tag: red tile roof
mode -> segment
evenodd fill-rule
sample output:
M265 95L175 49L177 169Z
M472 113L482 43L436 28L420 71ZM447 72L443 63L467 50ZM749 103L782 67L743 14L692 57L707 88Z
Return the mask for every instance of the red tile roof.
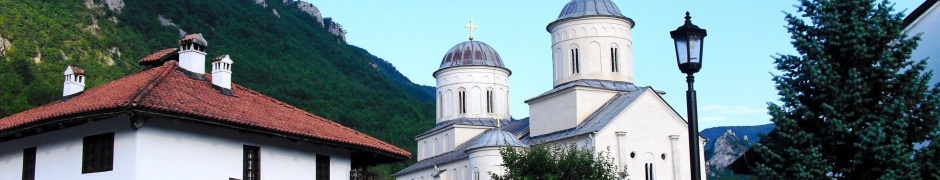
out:
M148 63L161 61L167 58L176 54L177 54L177 48L167 48L169 49L165 49L157 51L151 54L146 56L138 61L138 64L146 64Z
M0 132L19 129L25 125L52 119L70 117L109 110L125 110L131 108L162 113L178 114L209 122L228 124L269 132L311 139L320 142L328 142L336 145L375 152L398 159L407 159L411 153L370 136L307 112L236 84L231 85L234 96L223 95L213 88L211 83L211 75L206 75L209 81L197 80L188 77L182 73L176 61L168 61L161 66L128 76L88 90L66 101L57 101L0 119Z

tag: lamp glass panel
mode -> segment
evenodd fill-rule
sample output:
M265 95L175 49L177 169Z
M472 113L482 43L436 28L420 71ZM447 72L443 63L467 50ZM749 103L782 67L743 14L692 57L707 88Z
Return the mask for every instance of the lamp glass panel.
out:
M701 36L696 34L694 34L689 36L689 48L690 48L688 53L690 57L690 61L694 63L700 63L701 58L701 54L702 40Z
M676 45L676 49L678 61L679 64L684 64L688 62L688 44L686 40L684 39L676 39L675 41Z

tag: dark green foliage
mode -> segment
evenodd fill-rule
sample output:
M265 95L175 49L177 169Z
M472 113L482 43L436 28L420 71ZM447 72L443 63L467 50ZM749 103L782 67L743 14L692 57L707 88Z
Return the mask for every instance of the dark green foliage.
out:
M940 134L934 134L933 138L928 146L918 151L915 157L920 168L920 176L924 179L940 179L940 153L937 152L940 151Z
M755 169L760 177L770 179L919 179L919 165L915 159L914 143L926 141L930 133L935 132L940 114L940 90L927 84L931 73L924 73L925 60L908 61L909 55L917 45L918 37L908 38L902 32L902 14L891 14L892 4L886 1L877 3L873 0L801 0L797 9L800 14L787 14L788 28L798 55L781 55L775 58L775 63L782 74L774 77L783 105L769 103L769 110L776 127L756 149L763 159Z
M391 79L371 65L376 57L359 48L339 42L338 38L324 29L314 18L279 0L270 0L266 8L248 1L203 0L199 1L177 0L152 1L148 0L124 0L125 6L120 12L113 12L100 0L92 1L102 6L89 8L79 1L0 0L0 37L10 40L13 45L6 57L0 60L0 117L26 110L61 98L62 74L66 65L76 65L85 69L88 76L86 90L138 71L137 60L154 51L177 46L180 37L178 27L161 25L157 18L159 14L171 20L184 31L202 33L208 41L207 59L229 53L233 59L234 83L250 88L312 113L337 122L415 153L416 145L411 136L432 128L434 120L433 95L422 90L427 86L395 82L408 80ZM408 161L390 166L381 166L374 169L384 176L404 167ZM41 63L33 63L33 58L42 53ZM119 49L119 53L108 52L111 47ZM272 9L279 13L280 17L274 16Z
M499 151L502 156L502 164L504 171L502 176L489 172L490 176L495 180L528 180L541 179L546 180L569 179L581 179L606 180L621 179L627 175L626 168L621 169L615 166L613 158L606 152L599 152L595 154L595 151L586 147L579 147L573 144L569 145L558 146L546 145L538 145L527 148L504 148Z

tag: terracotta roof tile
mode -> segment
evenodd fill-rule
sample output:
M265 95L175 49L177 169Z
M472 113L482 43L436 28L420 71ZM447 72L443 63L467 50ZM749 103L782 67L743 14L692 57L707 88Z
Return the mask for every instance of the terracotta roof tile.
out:
M166 49L160 50L146 56L138 61L138 64L146 64L154 62L158 62L164 60L169 57L174 55L177 54L177 48L168 48Z
M164 65L131 75L88 90L82 94L63 102L59 101L48 104L0 119L0 132L17 128L23 125L54 118L66 117L100 110L123 109L133 106L147 110L182 114L206 120L239 125L285 134L332 142L354 148L365 148L402 159L409 157L409 152L377 139L274 99L236 84L232 85L233 97L217 93L204 93L206 92L219 92L212 87L210 75L206 75L210 81L193 80L179 71L177 61L168 61Z

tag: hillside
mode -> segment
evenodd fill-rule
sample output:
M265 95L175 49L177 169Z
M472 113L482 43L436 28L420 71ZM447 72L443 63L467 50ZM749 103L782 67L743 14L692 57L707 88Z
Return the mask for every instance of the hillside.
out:
M394 66L363 49L345 43L345 34L340 25L329 18L323 18L317 9L309 3L289 0L203 0L199 1L171 0L155 1L137 0L31 1L25 0L0 0L0 46L0 118L15 113L61 99L61 74L67 64L84 68L88 75L87 89L141 70L135 61L152 52L176 46L181 34L199 32L208 39L207 58L229 53L235 62L233 82L261 92L277 99L414 152L416 145L411 136L430 128L434 123L433 88L414 84L395 70ZM403 167L399 164L377 168L378 173L387 174Z

